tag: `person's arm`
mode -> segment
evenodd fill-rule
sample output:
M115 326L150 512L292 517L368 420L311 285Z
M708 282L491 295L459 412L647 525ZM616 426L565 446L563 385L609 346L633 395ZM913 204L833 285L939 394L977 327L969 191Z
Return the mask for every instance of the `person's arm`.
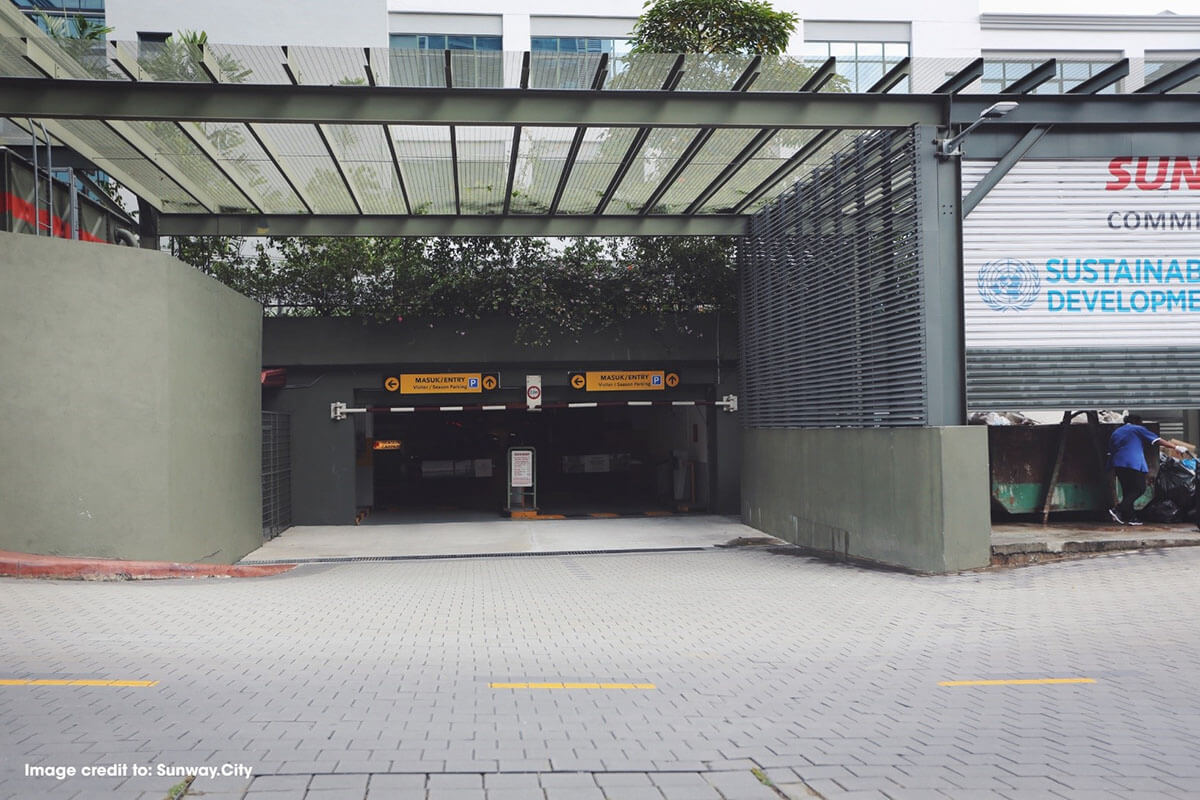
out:
M1185 447L1181 445L1175 445L1168 441L1161 438L1157 438L1151 443L1169 452L1174 452L1180 455L1190 455L1190 451Z

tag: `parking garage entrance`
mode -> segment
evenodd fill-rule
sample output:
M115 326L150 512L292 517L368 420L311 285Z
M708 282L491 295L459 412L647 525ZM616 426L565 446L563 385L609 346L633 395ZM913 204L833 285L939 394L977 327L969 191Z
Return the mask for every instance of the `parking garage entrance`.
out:
M594 516L654 515L712 509L711 436L712 415L718 412L709 400L548 402L535 411L514 403L484 407L416 406L411 412L377 408L365 415L356 441L358 482L370 485L369 503L358 511L374 520L455 516L467 512L498 513L505 509L507 496L507 459L510 449L532 449L535 454L536 511L539 515Z

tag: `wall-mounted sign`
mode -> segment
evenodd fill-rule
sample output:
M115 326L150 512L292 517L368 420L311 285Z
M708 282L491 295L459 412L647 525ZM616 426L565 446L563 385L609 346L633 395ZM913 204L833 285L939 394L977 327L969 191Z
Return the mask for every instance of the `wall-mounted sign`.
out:
M402 441L398 440L374 440L372 444L372 449L377 451L398 450L403 446Z
M657 391L678 386L679 378L677 373L658 370L646 371L593 371L570 373L569 384L573 389L591 391Z
M389 392L399 392L403 394L474 394L497 389L499 385L499 373L476 373L408 373L397 376L389 376L384 379L384 389Z

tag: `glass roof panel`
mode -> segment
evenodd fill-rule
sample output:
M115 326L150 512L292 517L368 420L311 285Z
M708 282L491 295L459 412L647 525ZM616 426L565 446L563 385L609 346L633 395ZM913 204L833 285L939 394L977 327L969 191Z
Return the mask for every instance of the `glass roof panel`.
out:
M683 171L660 201L660 213L682 213L696 198L726 167L759 132L755 130L716 130L711 136L688 167Z
M558 127L522 128L510 209L512 213L545 213L549 211L576 128Z
M910 82L913 93L929 93L969 65L975 59L967 58L913 58L911 64ZM973 85L978 88L978 80Z
M566 53L531 51L529 84L529 88L546 89L591 89L601 57L599 53Z
M294 46L288 48L288 60L299 83L306 85L367 85L366 63L364 50L339 47Z
M354 214L356 210L352 199L314 125L269 123L255 125L255 129L267 145L279 159L280 165L317 213Z
M156 160L161 159L174 167L192 183L203 188L205 192L219 206L213 211L227 211L233 213L253 212L253 207L243 193L215 167L210 159L174 122L143 122L134 121L121 123L155 149L148 155Z
M559 206L559 214L593 214L637 133L637 128L595 128L586 130L585 137Z
M42 77L42 73L33 67L22 55L25 51L25 45L21 39L13 37L0 37L0 75L7 77L27 77L31 78Z
M172 37L163 42L126 41L121 43L136 59L138 65L151 80L202 83L211 83L210 78L201 66L203 51L198 45ZM245 67L229 60L210 59L210 63L215 62L218 74L224 82L237 82L238 73L245 72Z
M448 126L405 126L388 126L389 134L393 138L401 171L412 208L411 214L455 214L454 177L450 145L450 131Z
M231 69L225 73L225 79L231 82L240 82L258 84L290 84L283 66L286 59L280 47L271 46L211 44L209 49L219 62L227 64ZM230 81L230 77L240 79Z
M815 71L815 66L804 62L801 58L790 56L764 56L759 68L759 76L750 87L750 92L787 92L798 91Z
M748 194L820 131L809 130L786 130L777 132L728 182L715 193L701 209L701 213L727 213Z
M206 123L184 122L183 125L191 127L194 136L206 138L213 147L222 157L222 164L228 171L237 176L239 183L253 193L253 198L263 206L264 212L289 214L304 213L303 205L274 164L262 149L243 123Z
M790 189L795 183L806 179L818 168L822 166L839 151L845 148L856 138L862 134L862 130L844 130L838 132L832 139L779 181L746 209L746 213L753 214Z
M335 155L363 208L363 212L369 214L404 214L408 213L382 126L348 125L324 125L323 130Z
M388 74L389 82L380 85L387 85L409 87L446 87L444 55L442 51L410 50L391 50L388 55Z
M451 75L453 86L459 88L502 88L504 84L505 63L503 53L492 51L451 51Z
M621 90L661 90L677 57L671 54L630 54L612 59L610 63L610 78L605 83L604 89Z
M685 58L683 76L677 88L680 91L729 91L738 79L743 75L753 58L745 55L688 54Z
M204 212L203 208L185 190L111 130L104 122L87 120L71 120L58 123L88 144L96 154L118 165L133 179L158 195L147 199L162 201L161 210L170 213Z
M659 128L652 131L617 190L604 214L634 214L638 213L685 149L697 134L694 130Z
M507 183L508 167L514 128L508 127L458 126L456 130L461 206L462 214L498 214L502 212Z

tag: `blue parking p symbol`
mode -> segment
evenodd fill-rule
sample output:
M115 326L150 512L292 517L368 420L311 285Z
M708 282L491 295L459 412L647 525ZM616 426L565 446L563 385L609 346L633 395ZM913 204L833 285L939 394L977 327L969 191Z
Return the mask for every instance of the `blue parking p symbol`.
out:
M479 378L468 378L468 384L469 388L478 388L479 384Z
M662 381L662 376L658 375L654 375L652 378L652 385L661 385Z

